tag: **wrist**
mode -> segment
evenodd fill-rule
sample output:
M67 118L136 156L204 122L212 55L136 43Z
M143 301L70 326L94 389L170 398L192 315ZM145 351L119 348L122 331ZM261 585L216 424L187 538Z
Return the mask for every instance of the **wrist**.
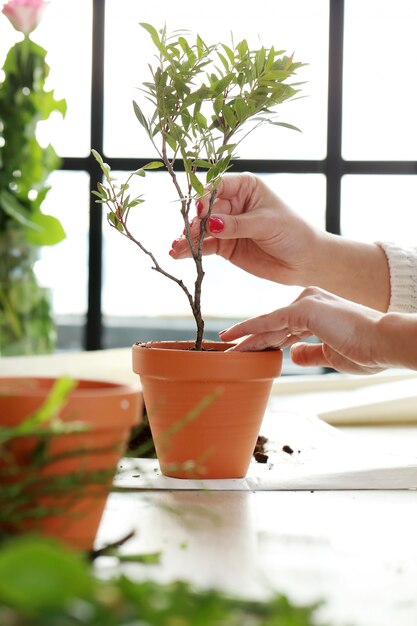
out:
M383 312L387 311L390 298L390 283L388 261L382 248L376 244L359 242L326 232L318 233L313 270L314 276L310 284L315 284L339 296Z
M385 367L403 367L413 369L417 369L417 315L413 314L397 313L387 313L381 317L377 324L377 334L376 341L380 357L377 361Z

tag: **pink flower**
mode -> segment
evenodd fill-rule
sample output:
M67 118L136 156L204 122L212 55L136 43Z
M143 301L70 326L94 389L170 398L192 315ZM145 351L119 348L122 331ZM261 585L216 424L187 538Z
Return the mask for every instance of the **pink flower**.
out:
M9 0L3 7L2 12L9 20L15 29L27 35L35 29L39 23L45 7L47 3L46 0Z

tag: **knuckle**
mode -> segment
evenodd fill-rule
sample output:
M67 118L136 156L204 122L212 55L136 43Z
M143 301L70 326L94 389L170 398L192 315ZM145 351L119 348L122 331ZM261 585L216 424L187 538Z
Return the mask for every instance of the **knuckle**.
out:
M322 294L322 290L320 288L313 285L308 287L304 289L303 293L303 297L308 297L312 298L320 296Z

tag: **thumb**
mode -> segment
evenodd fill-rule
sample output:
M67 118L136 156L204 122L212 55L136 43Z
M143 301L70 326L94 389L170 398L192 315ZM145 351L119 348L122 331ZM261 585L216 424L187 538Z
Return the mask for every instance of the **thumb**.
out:
M207 232L214 237L222 239L238 239L242 238L255 239L262 239L270 236L270 226L268 230L268 220L264 220L258 211L257 215L253 214L230 215L217 213L210 216L207 225Z
M325 367L328 366L328 362L323 352L323 343L316 344L308 343L297 343L292 345L290 352L291 359L296 364L302 366L321 366Z

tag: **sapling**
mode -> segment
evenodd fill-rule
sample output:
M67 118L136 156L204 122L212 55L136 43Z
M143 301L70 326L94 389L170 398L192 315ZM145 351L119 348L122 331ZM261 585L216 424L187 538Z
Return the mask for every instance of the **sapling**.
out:
M204 322L201 309L201 293L204 274L202 256L203 242L220 180L237 156L237 148L247 135L266 123L298 130L294 126L277 120L275 112L278 105L294 97L298 92L299 83L291 83L287 81L302 64L275 47L251 49L245 39L235 45L232 37L230 46L225 44L207 45L198 34L194 39L187 33L168 34L166 27L159 30L143 22L142 27L148 32L156 49L157 63L149 66L151 79L143 83L141 89L147 104L151 103L152 109L149 114L144 106L134 101L133 106L136 117L146 132L159 158L132 172L124 183L118 184L112 176L110 168L96 151L92 151L104 174L104 182L98 182L96 194L98 203L106 204L109 224L139 247L153 261L152 269L162 274L179 285L187 297L196 325L195 350L203 350ZM132 178L163 167L168 174L178 197L186 237L195 266L196 276L193 290L189 289L183 281L164 269L155 257L129 229L129 217L133 209L144 202L143 195L131 197L129 187ZM199 236L193 238L190 227L190 217L196 198L208 195L208 212L200 222ZM185 183L181 185L175 167L180 160L183 165Z

